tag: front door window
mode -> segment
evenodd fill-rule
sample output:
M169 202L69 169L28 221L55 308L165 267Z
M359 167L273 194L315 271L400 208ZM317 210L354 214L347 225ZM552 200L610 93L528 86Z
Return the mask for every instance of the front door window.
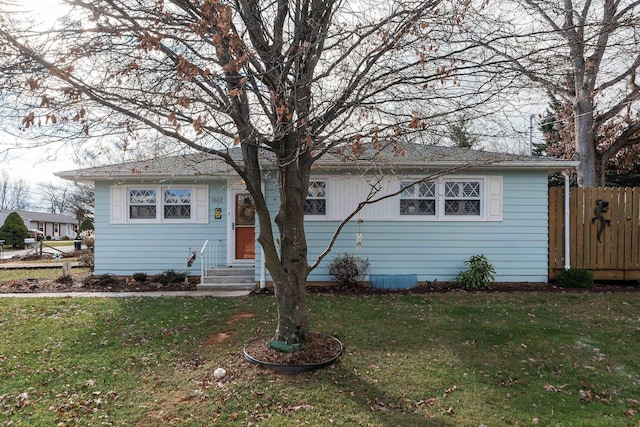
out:
M248 194L237 194L235 198L235 258L238 260L246 260L255 259L255 208L252 197Z

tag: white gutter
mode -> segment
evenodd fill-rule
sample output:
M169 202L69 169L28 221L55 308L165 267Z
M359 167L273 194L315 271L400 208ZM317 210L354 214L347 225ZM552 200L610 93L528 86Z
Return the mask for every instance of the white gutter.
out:
M580 162L574 161L501 161L475 164L470 160L466 168L474 170L494 170L517 169L559 171L559 170L578 166ZM465 162L458 161L444 162L402 162L392 163L392 161L385 164L381 162L377 163L381 167L387 166L395 169L446 169L464 166ZM357 169L359 167L364 168L377 164L373 162L353 165L349 163L323 162L317 162L312 169L312 173L315 172L319 173L324 171L341 170L347 171Z
M565 263L564 268L566 270L570 269L570 212L569 193L570 187L569 180L569 176L564 170L562 173L565 179L564 194L564 256Z

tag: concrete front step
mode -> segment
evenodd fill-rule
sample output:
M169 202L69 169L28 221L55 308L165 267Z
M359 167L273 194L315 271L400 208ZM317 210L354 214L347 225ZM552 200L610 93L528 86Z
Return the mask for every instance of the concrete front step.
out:
M205 271L205 276L249 276L253 278L255 275L255 267L217 267L219 268L209 269Z
M256 288L255 273L255 268L252 266L237 266L233 267L221 267L205 270L205 276L201 278L201 284L196 288L199 290L223 290L227 291L238 290L252 290Z
M219 284L236 283L251 283L255 284L255 280L253 275L249 276L205 276L201 279L203 283Z
M200 291L249 291L254 290L256 287L255 281L250 283L201 283L197 285L197 290Z

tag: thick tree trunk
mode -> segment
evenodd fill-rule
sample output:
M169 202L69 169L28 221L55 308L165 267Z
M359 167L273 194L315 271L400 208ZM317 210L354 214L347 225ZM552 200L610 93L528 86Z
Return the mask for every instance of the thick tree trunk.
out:
M279 252L276 243L272 238L272 231L261 225L269 223L270 216L267 211L266 215L257 210L261 223L259 241L264 250L265 265L273 280L278 309L278 323L273 339L290 343L304 343L310 339L310 334L306 302L306 282L309 272L306 241L304 233L303 215L296 214L281 203L280 210L275 219L279 232Z
M306 302L306 274L302 275L287 275L285 282L275 282L275 293L278 304L278 324L273 339L287 342L288 343L302 343L310 341L310 334Z
M308 166L305 166L305 154L299 154L298 161L285 163L286 153L280 161L284 165L278 172L280 200L279 209L275 219L279 235L277 241L274 241L270 223L270 215L265 205L257 205L257 212L261 225L260 235L258 239L264 250L266 267L273 279L278 307L278 324L273 339L293 343L303 343L309 341L310 335L306 302L306 283L310 268L308 264L306 239L304 227L304 208L308 187ZM289 136L291 145L297 144L296 136ZM262 224L270 224L263 228Z
M304 196L298 195L299 190L292 190L290 187L281 191L290 202L286 205L282 203L278 214L275 219L280 232L280 267L283 272L274 278L275 294L278 304L278 323L274 339L281 340L291 343L306 342L309 338L309 329L306 302L306 282L309 272L307 256L307 247L304 229L304 215L302 209L291 209L291 205L303 204L306 191ZM291 203L291 197L297 198L296 203Z
M580 163L577 169L577 176L578 186L583 187L594 187L598 185L597 161L597 154L595 144L595 137L593 129L593 107L587 96L582 96L576 100L574 105L575 119L575 124L576 152Z

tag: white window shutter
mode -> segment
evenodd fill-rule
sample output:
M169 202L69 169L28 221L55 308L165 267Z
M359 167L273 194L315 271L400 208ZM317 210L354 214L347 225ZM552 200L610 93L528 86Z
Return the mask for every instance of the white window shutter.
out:
M195 197L195 202L194 206L195 220L196 223L201 223L205 224L209 222L209 217L208 200L209 198L208 185L198 185L194 187Z
M111 215L110 222L113 224L120 224L125 222L125 199L126 195L124 186L119 186L115 185L111 187L110 203L111 205L110 213Z
M503 217L503 206L502 201L503 197L502 190L502 176L488 176L486 179L486 186L487 196L485 200L487 204L486 217L486 221L502 221Z

